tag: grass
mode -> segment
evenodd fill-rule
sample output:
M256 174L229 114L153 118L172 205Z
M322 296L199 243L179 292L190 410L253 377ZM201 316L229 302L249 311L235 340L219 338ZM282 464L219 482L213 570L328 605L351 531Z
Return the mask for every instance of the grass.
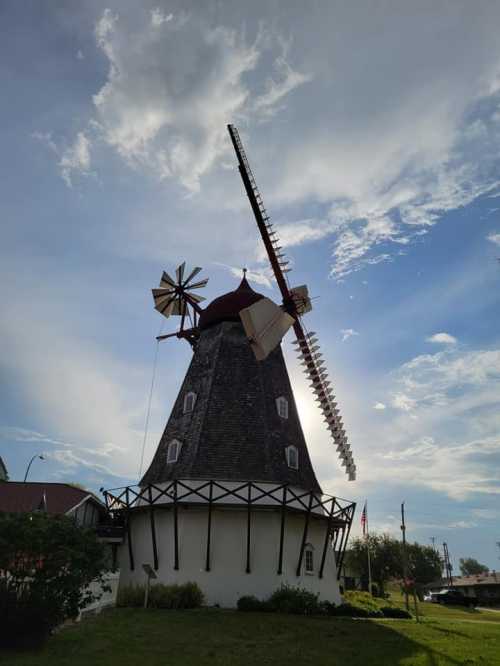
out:
M115 609L65 629L51 639L41 652L21 653L0 652L0 663L4 666L86 666L96 664L108 666L135 666L142 664L149 666L247 666L271 664L275 666L306 665L327 666L387 666L393 664L424 666L479 664L486 666L500 665L500 625L493 620L494 613L475 613L473 623L468 612L455 609L456 617L449 618L445 612L453 609L437 607L419 624L412 620L352 620L340 618L294 616L205 609L188 611L177 611L130 609Z

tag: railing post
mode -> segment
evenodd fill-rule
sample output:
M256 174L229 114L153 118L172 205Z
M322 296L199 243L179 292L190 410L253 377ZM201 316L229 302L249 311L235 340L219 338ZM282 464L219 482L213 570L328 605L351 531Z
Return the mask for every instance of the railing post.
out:
M177 480L174 480L174 504L173 509L174 531L174 570L179 570L179 558L178 535L178 514L177 491Z
M155 521L151 484L148 487L148 497L150 508L150 525L153 551L154 569L158 571L158 558L157 545L156 534Z
M283 489L283 495L281 507L281 517L280 534L279 557L278 567L277 574L282 576L283 566L283 553L284 545L285 525L286 509L286 505L287 485Z
M206 557L206 563L205 570L210 572L210 558L211 536L212 512L213 490L213 481L210 481L209 490L208 518L207 529L207 534Z
M251 494L252 484L251 481L248 485L247 513L247 532L246 555L246 573L251 573L250 562L250 557L251 535Z
M328 518L327 523L322 555L319 573L319 579L323 578L324 567L325 563L328 545L330 541L330 537L332 518L334 510L335 504L335 498L332 498L331 503L331 507Z
M303 557L305 546L307 539L309 523L313 498L313 492L311 491L309 500L308 509L306 514L304 528L301 545L300 553L296 573L297 576L300 576Z
M127 486L126 491L126 506L127 508L126 513L127 535L127 542L128 546L129 560L130 570L133 571L135 567L134 566L134 561L132 544L130 512L129 492L129 488Z

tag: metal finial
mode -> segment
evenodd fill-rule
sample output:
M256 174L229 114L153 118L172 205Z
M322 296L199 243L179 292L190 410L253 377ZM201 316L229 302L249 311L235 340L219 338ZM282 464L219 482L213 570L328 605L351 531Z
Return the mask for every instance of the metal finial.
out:
M247 269L248 268L245 268L241 269L243 270L243 276L246 277Z

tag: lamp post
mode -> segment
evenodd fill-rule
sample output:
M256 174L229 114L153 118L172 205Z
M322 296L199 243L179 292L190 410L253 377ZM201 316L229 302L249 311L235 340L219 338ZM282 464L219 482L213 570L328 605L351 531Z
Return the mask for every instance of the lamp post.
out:
M35 458L37 458L37 457L42 460L46 460L45 459L42 454L35 454L30 460L27 467L23 482L26 482L30 469L31 466Z

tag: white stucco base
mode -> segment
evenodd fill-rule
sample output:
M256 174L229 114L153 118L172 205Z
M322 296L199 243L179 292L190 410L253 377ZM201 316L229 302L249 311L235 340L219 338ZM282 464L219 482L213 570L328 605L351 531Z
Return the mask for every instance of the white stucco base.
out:
M174 570L174 543L173 512L171 508L155 510L158 561L157 582L168 584L196 581L204 593L207 604L233 608L242 595L254 595L263 600L282 584L301 587L318 594L320 599L337 603L341 602L333 550L328 548L322 579L318 577L325 536L325 520L313 515L310 519L307 540L314 550L314 574L305 573L305 557L300 576L296 575L305 520L305 514L287 512L286 516L282 574L278 575L281 514L279 509L253 508L251 516L250 573L246 573L247 515L246 509L239 507L229 508L213 507L212 515L210 571L206 571L207 507L179 506L178 517L179 570ZM154 565L149 510L137 510L131 512L130 523L132 548L135 566L134 571L130 570L128 547L127 541L119 548L120 587L131 583L144 584L143 564Z

